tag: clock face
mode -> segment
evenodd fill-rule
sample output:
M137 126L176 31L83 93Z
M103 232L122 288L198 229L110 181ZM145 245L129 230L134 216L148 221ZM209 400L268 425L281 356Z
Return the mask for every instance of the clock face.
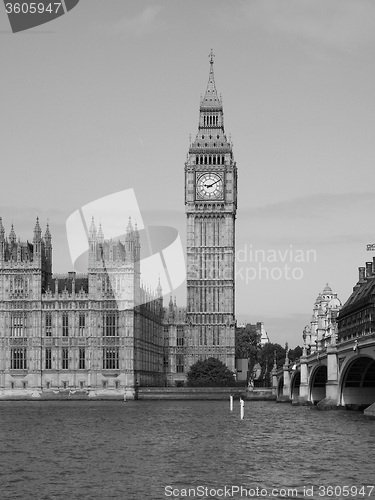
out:
M223 179L218 174L214 173L205 173L200 175L197 181L196 191L197 195L197 199L213 200L222 199L223 197Z

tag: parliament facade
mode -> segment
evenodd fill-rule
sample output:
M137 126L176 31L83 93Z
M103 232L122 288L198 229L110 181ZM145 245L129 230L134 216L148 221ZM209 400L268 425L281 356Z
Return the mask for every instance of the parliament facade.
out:
M185 209L187 221L187 308L178 307L171 299L167 307L163 308L163 293L159 283L154 294L141 287L139 233L129 220L123 240L105 240L103 230L93 219L88 232L88 273L82 274L52 275L52 240L48 224L43 234L37 217L32 242L20 242L12 225L7 237L0 217L0 396L25 392L34 397L67 391L71 394L83 392L90 397L118 394L133 398L138 386L184 385L189 367L196 361L215 356L235 371L235 319L234 304L235 276L235 224L237 201L237 168L233 158L232 145L225 135L222 102L216 90L213 69L213 55L211 51L209 79L205 94L200 103L198 132L189 149L185 170Z
M0 391L16 391L22 389L29 391L86 391L93 396L115 391L133 398L135 387L143 385L164 385L163 299L160 286L154 295L140 287L139 257L140 249L138 232L129 221L124 241L104 241L102 227L97 231L93 220L89 233L89 265L87 274L78 275L74 272L63 275L52 275L52 251L51 236L48 225L43 237L38 219L36 223L32 243L18 241L12 224L9 238L5 238L5 231L0 218Z

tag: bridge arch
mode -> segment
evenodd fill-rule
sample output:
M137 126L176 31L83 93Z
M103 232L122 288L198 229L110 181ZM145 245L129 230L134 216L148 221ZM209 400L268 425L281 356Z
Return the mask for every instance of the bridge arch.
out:
M320 401L326 397L327 368L327 366L323 364L319 364L318 366L314 368L314 369L310 375L309 386L309 391L310 395L309 400L314 404L316 404Z
M300 392L301 376L300 370L295 370L291 378L290 388L291 396L292 401L300 396Z
M356 355L352 356L342 368L342 373L339 384L339 402L341 406L352 407L358 409L363 409L375 402L375 359L371 356L367 354L363 355Z

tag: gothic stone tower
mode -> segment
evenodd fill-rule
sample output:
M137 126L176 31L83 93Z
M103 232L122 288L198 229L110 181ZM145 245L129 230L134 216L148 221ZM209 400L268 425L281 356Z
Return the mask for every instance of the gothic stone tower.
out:
M42 295L47 289L52 277L52 247L50 230L48 224L43 238L38 218L34 229L33 242L22 242L17 238L12 224L9 238L5 237L5 231L0 217L0 389L11 388L17 383L25 387L41 387L42 343L40 334L41 326Z
M218 96L214 80L213 63L213 54L211 50L209 79L205 95L201 101L198 131L196 138L190 147L185 168L185 202L187 221L187 349L185 363L186 371L196 360L216 357L226 364L232 371L235 367L235 225L237 201L237 168L233 158L232 145L225 135L224 129L222 100Z

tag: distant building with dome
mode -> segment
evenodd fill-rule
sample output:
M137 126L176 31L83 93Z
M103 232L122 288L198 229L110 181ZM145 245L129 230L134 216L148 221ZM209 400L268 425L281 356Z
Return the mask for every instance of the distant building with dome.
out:
M322 292L319 293L314 305L312 317L310 324L305 326L303 334L304 344L308 353L314 352L330 343L332 336L337 336L337 330L336 319L341 308L342 308L342 304L336 293L334 293L328 283L327 283Z

